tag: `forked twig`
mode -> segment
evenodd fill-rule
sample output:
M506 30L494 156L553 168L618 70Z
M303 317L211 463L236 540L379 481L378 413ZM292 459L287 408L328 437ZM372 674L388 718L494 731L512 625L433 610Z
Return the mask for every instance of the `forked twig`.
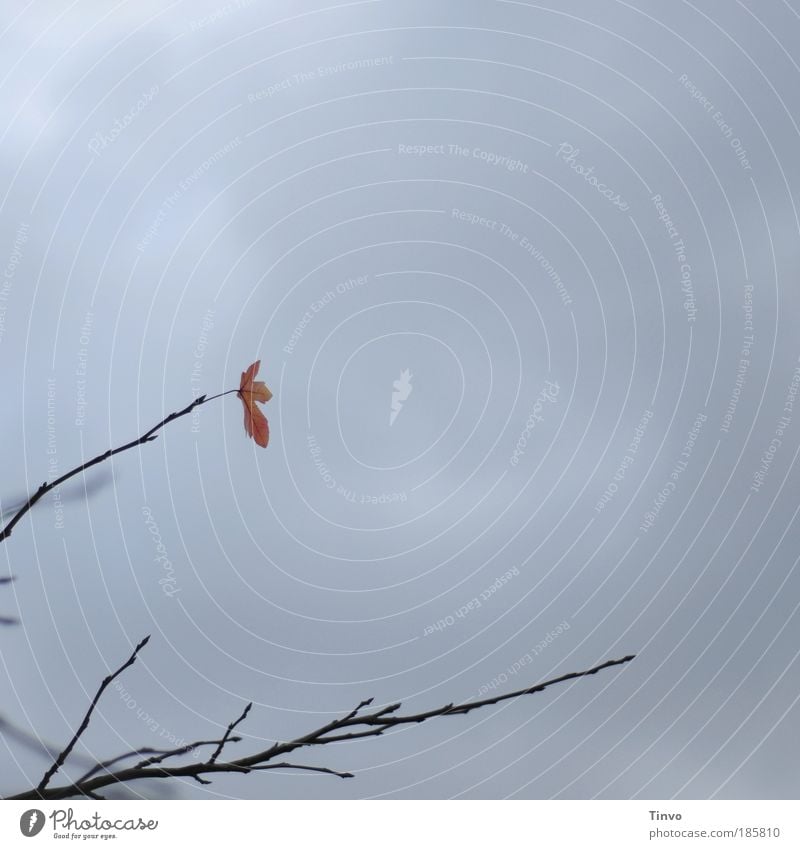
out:
M348 713L294 740L275 744L264 750L228 762L220 762L219 758L226 744L241 741L231 733L246 718L253 705L248 704L237 719L229 724L222 738L216 741L202 741L171 750L136 750L98 764L73 783L59 787L48 787L49 781L66 760L75 744L88 726L92 712L104 690L120 673L134 662L138 653L148 641L147 637L137 647L126 663L103 681L82 723L69 744L57 758L36 788L10 797L14 799L63 799L75 796L98 798L97 792L105 787L142 779L190 777L204 784L210 783L201 776L222 773L246 773L279 769L292 769L332 775L343 778L352 778L352 774L327 767L298 764L276 760L298 749L379 736L395 727L406 724L418 724L437 717L463 715L480 708L539 692L563 682L594 675L603 670L629 663L635 655L607 661L584 671L568 673L522 689L482 699L452 704L414 714L402 715L396 712L402 707L400 702L365 713L361 712L372 704L372 699L365 700ZM207 760L188 764L164 765L165 760L185 754L204 745L214 745L215 749ZM153 755L129 767L113 770L122 760L145 753Z
M128 660L112 674L103 679L78 729L64 750L57 756L52 765L44 775L37 788L38 794L44 792L50 780L65 762L77 742L88 726L93 712L100 698L107 687L126 669L134 663L139 652L149 641L149 634L135 648Z

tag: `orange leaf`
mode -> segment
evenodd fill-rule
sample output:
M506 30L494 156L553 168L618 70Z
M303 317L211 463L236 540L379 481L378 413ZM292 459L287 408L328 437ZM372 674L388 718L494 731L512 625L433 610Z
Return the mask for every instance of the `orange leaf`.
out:
M244 408L244 425L247 435L253 438L260 447L267 447L269 439L269 428L267 419L255 403L265 403L272 398L272 394L264 382L254 380L259 371L260 359L251 365L241 376L240 387L237 394L242 401Z

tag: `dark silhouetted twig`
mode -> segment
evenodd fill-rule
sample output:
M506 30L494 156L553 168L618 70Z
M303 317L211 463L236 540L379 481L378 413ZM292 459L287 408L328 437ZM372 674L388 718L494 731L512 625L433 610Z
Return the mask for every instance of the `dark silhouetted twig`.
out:
M111 473L98 470L92 476L76 482L59 493L59 500L63 503L68 503L72 501L88 499L99 493L115 480ZM28 502L28 495L14 497L9 505L0 509L0 522L8 517L13 516Z
M162 762L167 759L189 753L201 747L208 746L218 746L223 740L212 740L210 741L198 741L172 749L158 749L146 747L130 751L99 763L94 763L88 771L78 779L76 783L81 783L101 771L107 771L113 766L127 759L144 755L151 755L135 765L139 769L153 764ZM234 742L240 742L242 738L234 735L224 740L225 743Z
M222 739L208 761L210 763L215 763L217 760L227 742L230 740L231 734L235 727L241 723L247 716L252 707L252 703L251 701L244 709L241 715L233 722L229 724L225 733Z
M134 663L139 652L149 641L151 637L147 636L137 645L128 660L112 674L104 678L93 699L81 724L71 740L66 747L56 758L54 762L44 775L37 788L37 793L42 793L46 788L51 778L64 763L82 734L88 726L93 712L101 696L110 683L114 680L126 669Z
M407 715L399 715L400 702L364 713L363 709L372 705L372 699L365 700L349 713L291 741L275 744L251 755L220 763L218 759L227 744L241 739L230 734L247 716L253 704L248 704L238 718L229 724L223 737L217 741L204 741L175 749L158 752L132 766L112 771L112 767L125 758L151 751L142 749L99 764L74 783L59 787L47 787L48 781L64 762L75 743L88 725L90 715L103 691L113 679L134 662L137 653L148 640L139 644L128 662L103 682L80 728L67 748L57 759L37 788L9 797L13 799L63 799L75 796L97 798L97 791L109 786L145 779L190 777L204 784L210 783L201 776L219 773L246 773L279 769L310 771L346 778L354 777L348 772L342 772L326 767L302 765L276 759L299 749L379 736L397 726L421 723L436 717L462 715L481 708L542 691L559 683L594 675L603 670L629 663L635 655L607 661L584 671L570 673L518 690L482 699L455 704L451 703L435 709ZM202 745L216 745L215 750L207 761L165 766L163 760L186 753Z
M8 538L16 525L31 508L46 494L73 477L119 453L126 451L157 439L157 432L169 423L188 414L201 405L239 390L230 390L212 396L201 395L180 411L172 413L137 439L114 449L110 449L103 453L69 471L52 481L43 483L23 504L0 532L0 543Z

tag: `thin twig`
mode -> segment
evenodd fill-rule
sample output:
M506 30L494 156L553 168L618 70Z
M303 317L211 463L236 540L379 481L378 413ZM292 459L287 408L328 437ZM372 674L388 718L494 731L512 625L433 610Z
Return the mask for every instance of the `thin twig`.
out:
M151 755L135 765L139 769L153 764L162 762L167 759L189 753L203 746L217 746L222 741L216 740L210 741L198 741L173 749L158 749L146 747L130 751L98 763L93 763L92 767L75 782L79 784L87 780L99 772L106 771L111 767L127 759L144 755ZM228 738L227 742L240 742L242 738L236 736Z
M210 741L200 741L172 750L166 751L156 756L147 759L136 765L140 768L155 764L160 763L169 758L179 756L192 751L202 746L220 745L221 740L214 740ZM238 736L233 736L225 738L225 743L239 742L243 739Z
M81 481L77 481L72 485L59 493L59 501L66 503L78 500L86 500L101 491L109 484L114 482L114 477L110 472L105 474L99 471L90 478L86 477ZM0 505L0 522L9 517L14 516L28 500L28 494L11 499L7 499L12 503Z
M307 771L332 775L342 778L351 778L355 777L353 773L340 771L329 768L288 763L267 764L248 768L252 771L264 771L276 769L287 769Z
M110 449L103 453L67 472L58 478L50 482L45 482L28 498L0 532L0 543L8 538L16 525L27 512L46 494L71 478L117 454L142 445L157 439L157 432L169 423L188 414L201 405L240 390L229 390L210 397L201 395L180 411L173 412L137 439L116 448Z
M229 734L246 716L251 708L249 704L238 719L230 724L209 761L165 767L158 758L149 759L134 766L92 777L61 787L47 788L45 782L35 789L10 797L14 799L61 799L94 793L103 788L116 784L145 779L187 777L207 783L201 776L217 773L245 773L275 769L296 769L330 774L345 778L352 775L328 768L293 764L275 760L298 749L379 736L395 727L406 724L418 724L437 717L466 714L477 709L523 696L541 692L554 685L575 679L594 675L603 670L629 663L635 655L629 655L622 658L608 661L586 670L566 674L526 688L488 698L455 704L451 703L435 709L415 714L398 715L402 703L395 703L368 713L361 713L362 709L370 705L372 700L365 700L347 714L289 742L277 743L265 750L228 762L219 762L217 758L225 744L234 740ZM171 750L166 756L181 754L180 750Z
M229 740L232 732L247 716L252 707L252 702L249 702L241 714L236 720L229 724L225 733L222 739L208 761L208 763L215 763L222 751L225 745Z
M58 755L53 764L44 775L37 788L38 793L43 792L52 777L64 763L79 739L89 725L91 716L101 696L110 683L114 680L126 669L134 663L139 652L148 642L151 637L147 636L137 645L128 660L112 674L104 678L93 699L81 724L66 748Z

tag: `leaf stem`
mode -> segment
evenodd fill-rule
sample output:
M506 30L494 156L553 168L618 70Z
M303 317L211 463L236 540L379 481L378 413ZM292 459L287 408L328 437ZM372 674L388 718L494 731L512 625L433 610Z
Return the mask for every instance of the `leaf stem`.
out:
M236 389L228 390L224 392L208 397L204 397L203 403L208 403L208 402L227 395L234 393L239 393L240 391L237 387Z

